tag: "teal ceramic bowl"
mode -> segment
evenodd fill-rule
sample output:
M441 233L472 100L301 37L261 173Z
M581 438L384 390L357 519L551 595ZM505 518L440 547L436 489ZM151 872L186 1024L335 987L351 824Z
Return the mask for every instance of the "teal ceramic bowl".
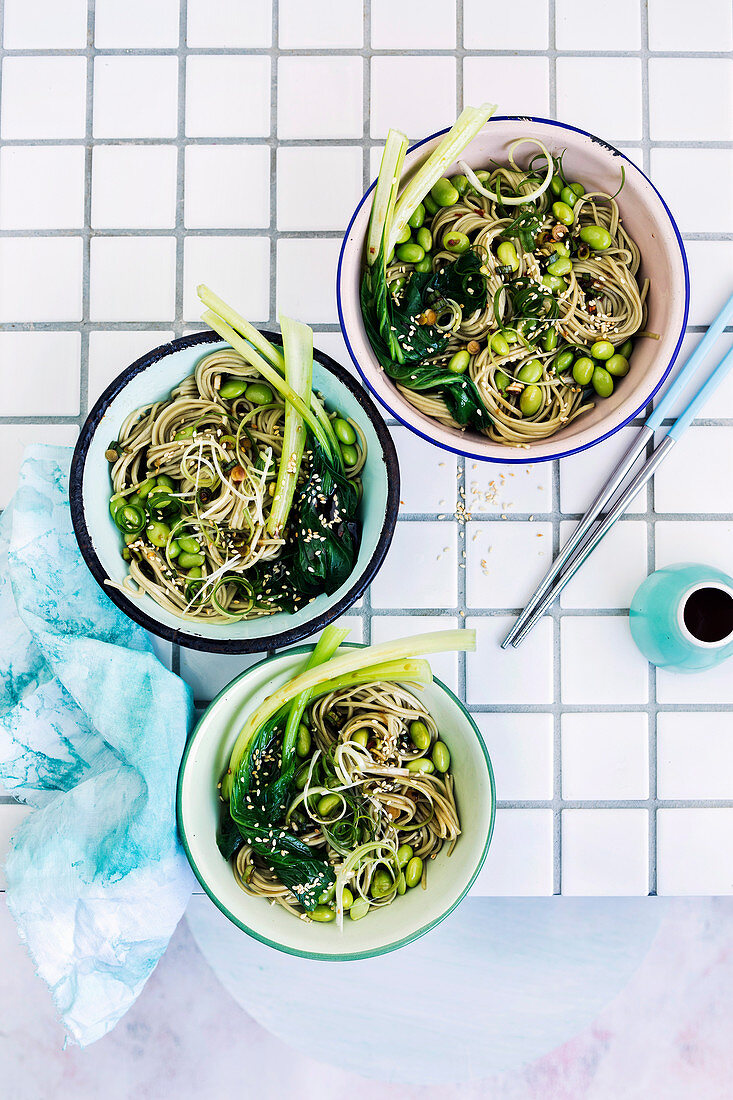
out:
M456 696L438 679L420 691L420 699L438 723L441 738L449 747L462 833L450 857L444 849L430 864L426 889L414 888L388 906L355 923L346 918L342 931L335 925L299 920L282 908L244 893L235 881L230 863L223 859L216 844L219 799L217 785L227 765L234 741L248 714L274 690L291 678L312 647L304 645L252 666L230 683L210 705L189 739L179 773L177 803L178 828L195 876L216 906L243 932L280 951L311 959L345 961L374 957L405 946L431 930L454 910L468 892L483 864L491 842L496 804L493 771L486 747L475 723Z
M314 350L314 387L325 396L327 405L354 419L364 431L367 443L367 460L362 472L363 494L360 506L361 542L355 568L348 580L332 595L321 594L293 615L283 612L252 620L223 624L184 622L164 609L146 594L137 600L106 583L109 579L121 583L128 572L121 556L120 535L109 513L110 481L105 451L130 412L154 401L164 399L183 378L192 373L196 362L205 354L226 346L214 332L206 331L190 335L154 349L122 372L96 402L82 428L72 461L70 480L70 504L72 521L80 550L91 572L110 598L131 618L146 629L170 641L191 648L215 652L246 653L287 646L307 638L344 613L359 598L381 566L391 541L399 507L399 467L393 441L373 400L345 369L319 350ZM279 342L279 335L267 332L265 336Z

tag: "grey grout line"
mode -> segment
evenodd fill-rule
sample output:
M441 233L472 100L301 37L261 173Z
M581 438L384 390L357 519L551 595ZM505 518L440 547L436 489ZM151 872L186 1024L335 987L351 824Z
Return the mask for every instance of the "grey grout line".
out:
M364 55L362 79L363 111L363 128L362 135L363 185L365 191L370 184L372 176L371 168L370 119L371 81L371 0L364 0L363 13L363 27ZM371 587L368 587L363 594L360 614L362 622L362 641L367 645L373 642L372 625Z
M270 153L271 162L270 193L269 199L270 213L269 237L270 241L270 321L273 326L277 319L277 253L280 236L277 232L277 182L278 160L278 114L279 42L279 9L277 1L272 3L272 39L270 81L270 127L272 147Z
M422 48L411 50L362 47L325 47L279 48L274 41L272 46L252 47L212 47L188 46L186 51L192 55L213 56L269 56L275 48L285 57L328 57L337 56L366 58L373 56L403 57L409 52L409 56L428 57L456 57L455 49ZM177 57L180 47L166 47L94 47L98 55L114 57ZM588 57L596 59L639 58L644 52L643 48L636 50L556 49L557 55L562 58ZM86 55L86 48L46 48L14 48L4 50L9 57L82 57ZM649 50L649 55L655 59L666 58L684 62L689 59L708 59L726 60L731 58L733 51L691 51ZM547 57L549 50L533 49L497 49L466 47L463 52L470 56L491 57Z

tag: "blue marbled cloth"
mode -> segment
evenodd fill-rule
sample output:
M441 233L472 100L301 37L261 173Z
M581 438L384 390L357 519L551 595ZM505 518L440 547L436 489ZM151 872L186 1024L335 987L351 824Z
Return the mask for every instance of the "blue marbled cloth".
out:
M34 808L17 831L7 863L7 902L40 975L46 981L70 1037L84 1046L108 1032L135 1000L164 950L190 896L193 880L175 830L176 773L193 713L189 688L158 661L146 633L122 614L95 582L81 558L72 530L68 502L70 449L42 446L27 451L16 495L0 520L0 781L10 793Z

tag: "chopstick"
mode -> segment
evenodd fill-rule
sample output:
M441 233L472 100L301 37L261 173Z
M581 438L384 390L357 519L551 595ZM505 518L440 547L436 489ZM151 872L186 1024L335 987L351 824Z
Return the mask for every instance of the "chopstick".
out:
M563 547L526 606L501 644L502 648L518 645L619 516L625 511L636 494L649 479L698 411L721 382L730 368L729 355L725 357L673 425L666 430L663 422L674 403L696 373L733 315L733 294L708 328L705 335L647 420ZM663 439L609 513L602 520L597 531L591 529L603 510L622 486L647 444L659 429L665 434ZM567 574L555 583L567 565Z

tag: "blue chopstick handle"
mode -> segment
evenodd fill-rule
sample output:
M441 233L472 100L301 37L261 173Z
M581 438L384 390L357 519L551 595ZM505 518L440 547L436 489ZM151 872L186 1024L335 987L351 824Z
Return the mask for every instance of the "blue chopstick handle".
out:
M721 334L726 326L733 318L733 294L729 299L711 324L700 343L690 356L681 371L669 386L661 399L646 421L647 425L654 430L658 429L682 392L707 355L713 344Z
M731 348L709 377L704 385L686 407L669 430L668 435L677 442L691 422L724 380L733 367L733 348Z

